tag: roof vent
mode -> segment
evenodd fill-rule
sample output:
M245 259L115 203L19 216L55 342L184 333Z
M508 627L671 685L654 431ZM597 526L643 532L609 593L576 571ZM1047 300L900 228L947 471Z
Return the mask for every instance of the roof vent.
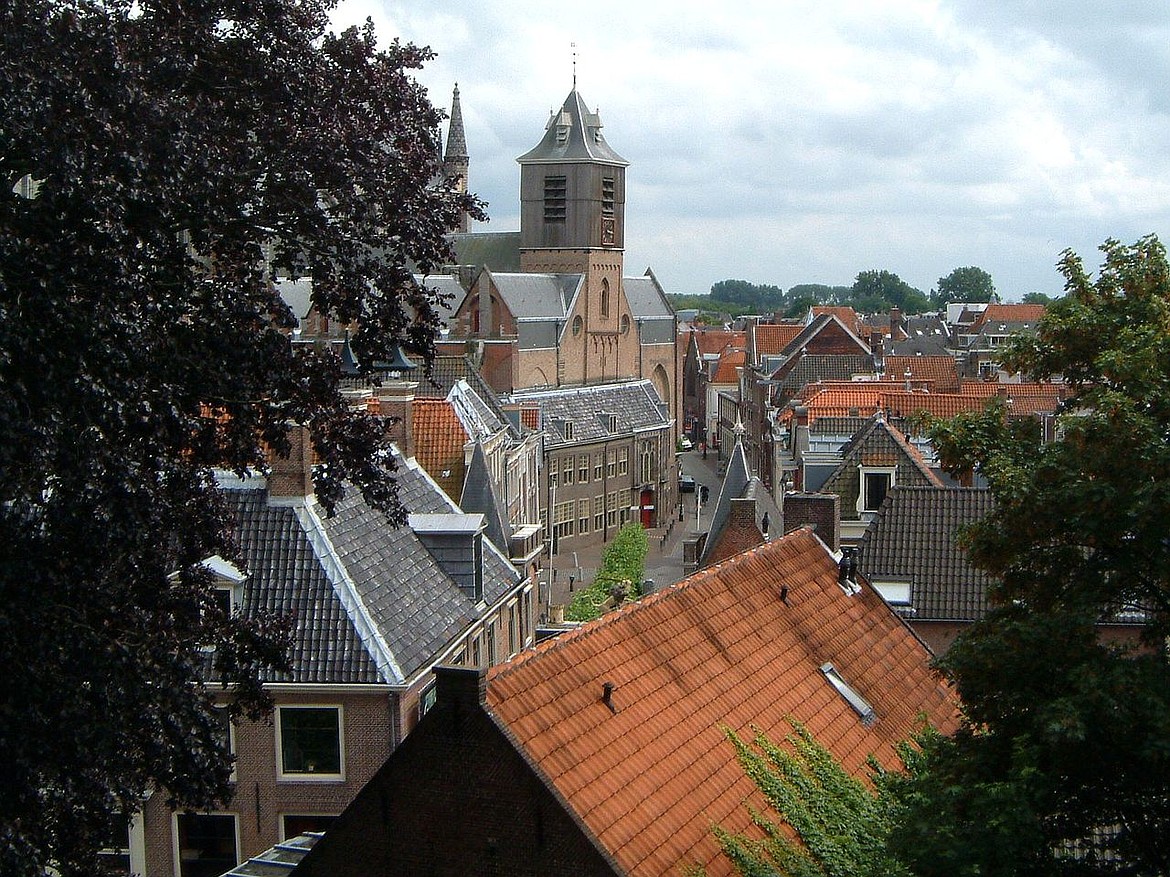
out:
M612 695L617 685L607 680L603 685L602 702L610 709L611 713L616 714L617 710L612 700Z
M860 591L860 587L857 582L856 576L857 570L857 563L854 548L845 548L838 565L838 583L847 595L854 595Z

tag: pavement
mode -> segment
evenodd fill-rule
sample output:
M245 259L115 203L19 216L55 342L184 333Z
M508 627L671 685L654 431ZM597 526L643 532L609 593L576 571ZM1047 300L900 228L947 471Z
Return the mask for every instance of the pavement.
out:
M686 537L705 531L708 527L721 480L718 474L719 461L715 452L708 452L706 460L700 450L679 453L680 471L696 480L696 493L681 494L683 521L679 520L677 507L667 526L647 530L649 548L645 563L645 578L654 582L658 589L683 579L683 542ZM566 605L572 600L573 592L583 583L586 587L593 582L605 547L599 546L567 552L551 559L549 572L551 593L547 598L542 594L542 603ZM703 485L708 486L708 501L703 504L696 518L696 506ZM542 617L546 614L542 605Z

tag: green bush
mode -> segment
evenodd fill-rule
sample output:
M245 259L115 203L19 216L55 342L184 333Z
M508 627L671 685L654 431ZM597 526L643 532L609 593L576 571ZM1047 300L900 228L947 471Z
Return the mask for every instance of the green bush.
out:
M628 582L626 598L635 599L641 595L641 583L644 577L645 560L648 550L648 538L640 523L632 522L623 526L617 535L606 547L603 553L601 565L592 584L576 594L566 610L565 619L572 621L590 621L600 616L604 602L611 596L615 585Z

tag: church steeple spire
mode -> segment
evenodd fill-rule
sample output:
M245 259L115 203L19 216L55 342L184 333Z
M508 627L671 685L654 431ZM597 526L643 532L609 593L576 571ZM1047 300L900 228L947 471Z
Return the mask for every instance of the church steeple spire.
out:
M453 91L446 147L443 157L443 168L445 176L456 178L458 190L462 193L468 193L469 159L461 110L459 89L456 82ZM470 219L465 211L455 231L464 233L470 231Z
M459 89L456 82L453 92L447 141L444 160L449 163L455 160L461 159L465 161L469 158L467 148L461 110Z

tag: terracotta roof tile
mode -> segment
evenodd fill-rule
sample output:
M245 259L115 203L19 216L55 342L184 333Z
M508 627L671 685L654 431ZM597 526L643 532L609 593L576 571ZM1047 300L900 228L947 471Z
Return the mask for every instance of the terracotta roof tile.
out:
M703 355L715 355L721 353L727 346L743 347L746 339L746 333L719 330L694 331L695 338L699 353Z
M777 355L805 328L802 324L759 324L754 327L756 356Z
M704 864L712 877L735 873L709 829L714 821L733 831L749 829L748 801L762 807L760 796L739 766L720 726L750 735L755 725L777 741L790 731L788 716L803 722L852 772L861 775L870 752L888 765L894 762L893 745L914 731L921 711L945 731L954 727L956 702L929 670L927 649L868 586L849 597L837 583L837 564L810 530L802 529L736 557L528 652L489 674L487 708L630 875L678 874L689 864ZM829 661L873 707L877 719L868 727L828 682L819 668ZM605 681L613 683L613 713L601 699ZM778 599L781 585L789 587L786 604Z
M931 392L957 392L960 388L960 382L954 358L948 356L886 356L885 361L885 371L887 376L896 380L903 379L908 370L912 381L931 381Z
M736 369L745 365L746 361L746 352L741 349L726 349L721 353L719 362L709 383L724 384L734 384L738 382L738 375Z
M860 334L862 330L861 320L856 312L852 307L844 306L812 306L812 316L831 315L836 316L846 327L855 333Z
M413 436L416 458L421 465L452 499L458 502L465 473L464 447L469 437L450 402L428 399L415 399L412 403Z
M975 322L973 328L977 329L987 322L1028 322L1033 323L1041 319L1046 314L1046 306L1039 304L1005 303L992 303L985 308Z

